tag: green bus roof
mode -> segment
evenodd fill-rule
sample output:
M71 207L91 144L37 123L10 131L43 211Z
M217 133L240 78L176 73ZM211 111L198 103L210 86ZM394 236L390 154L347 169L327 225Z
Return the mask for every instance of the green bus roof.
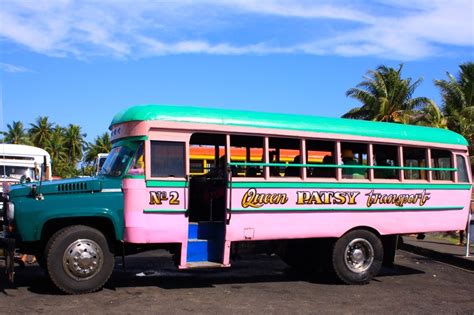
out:
M122 123L133 121L147 121L151 120L223 125L234 126L278 129L299 131L329 133L380 138L384 138L427 142L458 145L469 145L464 137L450 130L392 123L326 117L247 111L185 106L153 105L140 105L127 108L116 114L111 122L111 126Z

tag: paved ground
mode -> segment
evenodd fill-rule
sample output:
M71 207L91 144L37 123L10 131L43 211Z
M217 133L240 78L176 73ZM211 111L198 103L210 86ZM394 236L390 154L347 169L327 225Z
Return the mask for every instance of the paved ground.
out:
M262 256L248 257L235 263L232 268L207 271L177 271L163 252L153 252L142 257L129 257L127 261L128 272L124 272L117 268L106 288L96 293L78 296L65 296L56 291L38 266L33 265L17 272L17 288L7 288L3 277L0 282L0 312L31 313L70 313L77 314L104 313L131 313L135 314L154 313L172 314L201 313L225 313L237 314L258 313L291 314L330 313L359 314L376 313L391 314L408 313L419 314L446 313L474 314L474 273L404 251L398 251L395 268L383 270L381 275L369 284L362 286L341 285L325 275L320 275L308 281L307 277L295 273L276 257Z
M426 256L441 262L447 263L456 266L474 271L474 245L472 242L468 252L467 245L460 246L445 238L441 237L439 233L434 233L426 235L425 239L419 240L414 236L403 236L403 244L401 248L408 251Z

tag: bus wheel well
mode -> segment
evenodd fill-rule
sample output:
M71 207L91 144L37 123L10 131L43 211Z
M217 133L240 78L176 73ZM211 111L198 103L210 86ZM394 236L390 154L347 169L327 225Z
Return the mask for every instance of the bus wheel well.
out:
M43 227L41 235L41 242L44 247L50 238L59 230L69 226L78 225L82 225L94 228L102 232L112 245L116 244L115 243L116 237L113 223L110 219L102 217L74 217L70 218L62 218L52 219L46 222Z
M382 239L382 235L375 229L371 227L367 226L357 226L345 232L341 237L346 234L352 231L357 230L365 230L370 232L374 234L381 239Z

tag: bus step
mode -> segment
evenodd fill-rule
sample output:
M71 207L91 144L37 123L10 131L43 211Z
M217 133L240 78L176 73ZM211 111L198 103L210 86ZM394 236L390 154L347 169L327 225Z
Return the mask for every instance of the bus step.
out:
M190 222L188 229L188 239L203 239L224 238L224 226L223 222L212 222Z
M220 263L213 262L207 261L201 261L197 262L188 262L186 266L186 267L191 269L194 268L219 268L226 267L226 266Z
M217 240L192 239L188 240L187 257L187 262L212 261L220 261L222 258L222 242Z

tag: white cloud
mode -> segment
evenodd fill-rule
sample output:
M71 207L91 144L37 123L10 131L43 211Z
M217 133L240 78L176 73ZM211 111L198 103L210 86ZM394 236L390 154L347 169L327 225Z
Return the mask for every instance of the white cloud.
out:
M22 1L4 0L0 14L0 38L16 43L36 52L53 56L74 56L78 58L88 58L92 56L112 56L120 58L139 58L148 56L172 54L210 54L231 55L254 54L284 54L299 53L321 55L362 56L381 56L402 60L422 58L445 53L452 47L472 48L474 44L474 2L469 0L444 1L440 0L380 0L375 2L340 0L325 0L316 2L307 0L292 1L288 0L223 0L127 1ZM285 32L276 27L281 23L285 25ZM302 32L306 36L291 36ZM269 19L272 23L259 23Z
M27 68L21 66L5 63L0 63L0 70L4 71L5 72L12 73L31 72L31 70Z

